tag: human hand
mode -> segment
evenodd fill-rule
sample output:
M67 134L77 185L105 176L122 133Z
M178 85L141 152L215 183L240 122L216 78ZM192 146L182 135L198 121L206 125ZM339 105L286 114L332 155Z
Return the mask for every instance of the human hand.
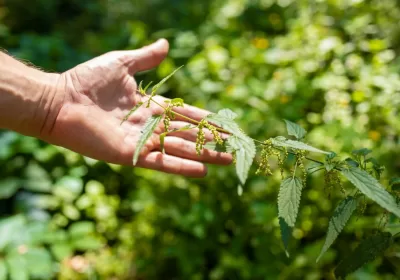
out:
M168 44L166 40L160 40L155 43L141 49L130 51L114 51L93 59L61 74L58 84L58 90L54 106L56 111L52 120L46 120L45 129L42 133L42 137L49 142L62 146L89 157L112 163L127 165L132 165L132 158L145 121L152 115L162 113L162 109L157 107L142 108L135 112L127 121L120 125L121 121L135 104L142 101L144 97L137 93L137 83L133 77L135 73L156 67L166 57L168 50ZM199 178L207 173L204 163L221 164L229 164L231 160L231 155L205 150L199 157L196 153L195 145L196 131L192 130L173 133L166 136L164 145L166 154L160 152L159 136L164 130L161 122L143 149L136 166ZM186 105L176 111L193 119L200 120L210 113L191 106ZM171 129L180 128L189 124L182 119L171 120ZM207 139L212 141L212 135L206 134ZM161 103L163 97L157 97Z

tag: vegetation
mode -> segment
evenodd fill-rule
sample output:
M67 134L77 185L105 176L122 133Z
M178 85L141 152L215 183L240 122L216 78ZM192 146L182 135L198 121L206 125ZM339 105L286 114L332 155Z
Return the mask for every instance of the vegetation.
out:
M45 69L61 71L93 56L116 48L136 48L158 37L168 37L172 46L170 56L158 69L137 78L143 81L166 77L179 65L187 65L172 77L151 88L149 102L157 91L173 98L170 103L162 104L165 114L149 119L140 141L145 141L146 131L162 120L168 129L168 119L175 117L173 108L185 102L217 112L186 129L199 128L197 149L220 149L236 154L236 168L211 168L207 178L195 180L164 174L155 177L153 171L111 165L85 158L66 150L6 131L0 134L0 159L2 166L0 184L1 212L4 217L0 223L0 279L7 274L13 279L110 279L114 277L118 279L330 279L351 274L348 279L396 279L400 272L398 256L399 179L394 178L400 169L398 161L400 122L398 115L400 99L397 52L398 48L400 8L396 1L248 1L244 0L214 1L130 1L38 1L34 3L15 0L0 4L0 44L18 57L29 60ZM214 134L214 143L205 143L202 133L206 128ZM250 166L258 149L258 168ZM285 120L288 137L284 131L281 119ZM221 130L231 136L219 138ZM141 94L147 94L147 89L140 87ZM342 182L339 175L348 179Z

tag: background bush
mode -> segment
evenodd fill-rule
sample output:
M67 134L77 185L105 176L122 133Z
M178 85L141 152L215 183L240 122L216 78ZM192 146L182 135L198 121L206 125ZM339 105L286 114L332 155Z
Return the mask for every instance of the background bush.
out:
M137 75L138 80L155 81L170 73L176 66L186 65L162 90L167 97L183 97L188 103L214 111L229 107L236 112L247 133L260 140L285 133L281 118L297 121L309 131L307 141L324 150L342 151L343 159L355 148L368 147L386 167L383 183L400 171L400 117L400 59L400 6L396 0L321 0L317 1L269 0L107 0L37 0L0 0L0 46L16 57L30 62L48 71L64 71L95 56L111 50L138 48L161 37L167 38L172 46L169 56L155 71ZM363 214L353 218L334 245L319 263L315 263L334 207L343 195L335 189L330 196L320 176L311 176L303 193L297 227L294 231L290 259L286 258L280 239L276 202L280 173L268 178L252 175L240 198L237 194L237 181L232 167L211 168L206 179L190 179L99 162L9 131L1 131L0 136L0 236L0 279L5 279L7 273L15 279L330 279L334 268L348 251L378 227L382 211L372 203ZM354 279L396 279L400 273L400 250L395 246L386 255L365 266L349 278ZM396 233L396 220L392 217L386 227Z

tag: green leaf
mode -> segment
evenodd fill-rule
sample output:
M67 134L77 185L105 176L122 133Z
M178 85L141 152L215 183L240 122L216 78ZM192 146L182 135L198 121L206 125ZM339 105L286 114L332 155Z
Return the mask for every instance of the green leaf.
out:
M304 138L306 134L307 133L305 129L298 125L297 124L285 119L284 121L285 121L288 134L295 137L296 139L300 140Z
M234 120L237 116L237 114L231 110L226 108L224 109L219 110L217 114L224 117L228 119Z
M81 237L95 232L95 226L93 222L87 221L80 221L78 222L72 223L68 229L68 231L71 237L73 238L77 237Z
M329 152L328 156L327 154L326 156L326 160L331 160L337 156L338 155L334 152Z
M377 203L382 207L399 217L400 217L400 209L397 204L395 199L391 196L375 178L365 171L355 167L349 167L341 171L344 176L365 195Z
M235 150L236 158L236 173L242 185L244 185L247 179L250 168L253 162L253 160L256 154L256 147L252 139L244 135L241 136L243 137L231 136L227 139L228 144Z
M103 246L103 242L98 238L94 236L90 235L86 236L85 236L71 240L71 243L72 247L78 250L84 251L89 250L95 250L100 248Z
M335 276L345 278L349 274L353 272L367 263L374 260L377 257L383 254L385 250L389 248L392 242L392 235L387 232L381 232L364 240L359 244L357 248L345 257L335 270Z
M216 141L207 142L204 146L204 148L210 150L218 152L230 153L234 151L233 147L230 146L227 140L223 140L223 143L221 144L214 142Z
M234 120L236 116L236 114L230 110L228 109L222 109L216 114L212 114L208 115L205 119L210 122L220 127L229 132L235 136L245 136L245 134Z
M281 236L282 241L284 245L286 256L288 257L290 256L288 250L289 240L292 234L292 229L285 221L282 217L279 217L279 221Z
M145 95L147 91L150 86L152 85L153 81L150 81L143 90L143 92Z
M206 117L206 120L224 129L232 134L227 140L228 144L236 151L236 172L239 179L242 185L244 185L247 179L249 171L256 153L256 147L253 140L244 133L240 128L237 123L233 120L236 116L233 112L228 109L224 109L215 114L211 114Z
M0 259L0 279L4 280L7 279L7 274L8 274L7 270L7 266L5 261L2 259Z
M142 130L142 134L137 144L134 155L133 160L133 165L136 165L141 151L147 141L151 136L158 125L162 118L162 115L152 115L146 122Z
M17 178L11 177L7 178L6 178L0 181L0 199L5 199L9 198L15 194L18 190L19 189L21 184L21 180Z
M184 102L182 98L175 98L170 101L170 102L173 106L178 107L182 107L184 106Z
M152 95L154 95L159 88L168 80L179 70L184 66L180 66L180 67L176 69L170 74L161 80L160 82L153 86L152 91Z
M349 196L339 203L339 204L334 211L332 218L330 220L327 234L325 242L319 256L318 257L316 262L318 262L323 255L329 248L333 243L339 234L343 229L356 208L357 208L357 200L354 196Z
M272 138L272 144L275 146L290 148L294 149L307 150L307 151L320 153L327 154L331 154L327 152L313 147L302 142L297 141L288 139L285 138L280 136L281 137Z
M120 124L121 125L136 111L144 104L143 102L139 102L139 103L135 105L123 119Z
M26 264L26 260L23 256L16 253L12 253L12 254L7 256L6 261L10 278L10 280L29 280L29 276Z
M400 188L400 178L396 177L397 178L393 178L389 181L389 185L392 187L396 185L399 185ZM395 190L394 188L391 189Z
M279 216L286 222L289 227L294 227L296 221L301 198L301 194L303 186L302 182L299 178L295 177L288 177L282 181L279 192L278 197L278 206Z
M38 192L50 192L52 189L52 181L47 171L40 165L34 162L30 162L24 172L27 179L24 183L23 187L28 190Z
M353 167L359 167L359 163L350 158L346 158L345 161L347 164Z
M361 148L363 149L360 149L352 151L352 154L357 155L365 156L371 153L372 151L366 148Z
M53 274L53 266L51 256L47 250L43 248L29 248L27 252L23 256L26 261L26 267L31 277L37 279L37 278L44 279L51 279Z
M50 248L52 253L57 260L60 261L64 260L64 259L72 256L73 254L73 249L71 245L67 243L59 243L52 245Z
M23 239L25 224L26 226L26 219L21 215L18 215L3 219L0 220L0 251L4 250L7 246L16 241Z

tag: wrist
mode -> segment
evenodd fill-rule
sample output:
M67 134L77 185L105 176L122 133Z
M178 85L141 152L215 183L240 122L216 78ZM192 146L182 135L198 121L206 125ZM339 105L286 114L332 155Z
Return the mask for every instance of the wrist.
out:
M0 53L0 128L13 130L22 134L41 138L45 140L51 129L51 127L62 104L63 100L62 91L59 87L61 76L57 74L46 73L28 66L4 54Z

